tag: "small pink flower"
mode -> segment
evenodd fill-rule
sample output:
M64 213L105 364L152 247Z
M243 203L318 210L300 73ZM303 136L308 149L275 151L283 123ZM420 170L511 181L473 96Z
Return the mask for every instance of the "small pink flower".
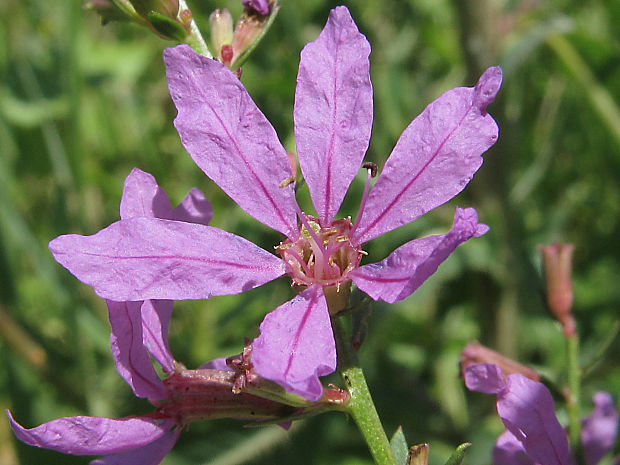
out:
M329 314L339 311L351 282L374 299L394 303L412 294L460 244L489 230L478 222L475 210L457 208L451 230L446 234L409 241L382 261L360 266L365 242L410 222L451 199L465 187L482 163L481 154L497 141L498 127L486 110L500 88L502 73L498 67L488 68L474 88L455 88L435 100L403 131L374 186L370 191L370 169L356 221L335 218L350 184L361 167L371 134L373 109L368 57L371 49L344 6L333 10L320 36L302 50L294 107L295 135L300 168L309 189L316 216L300 211L293 187L286 181L292 177L289 159L274 130L233 73L219 63L199 55L183 45L164 51L170 92L179 112L175 124L182 142L198 166L250 215L287 237L276 247L279 257L235 235L210 226L155 218L125 218L92 236L64 235L52 241L49 247L57 260L104 298L120 301L200 299L246 291L288 273L300 294L266 316L253 349L253 363L259 374L310 400L318 400L323 392L318 378L336 369L336 353Z

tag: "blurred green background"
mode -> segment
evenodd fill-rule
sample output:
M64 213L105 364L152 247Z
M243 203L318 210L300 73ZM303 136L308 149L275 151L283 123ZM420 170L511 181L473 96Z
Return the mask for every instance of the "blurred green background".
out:
M461 196L417 221L373 242L366 249L375 262L411 238L449 230L455 206L474 206L491 232L462 246L417 293L396 305L375 304L360 357L381 417L389 435L401 424L409 443L430 442L431 465L440 465L460 442L473 441L465 463L475 465L490 464L490 449L502 428L491 396L466 393L458 373L458 355L468 340L475 339L536 368L563 386L565 357L561 329L545 311L537 245L558 241L575 243L575 312L581 333L584 363L592 358L620 314L620 3L616 0L501 1L497 0L357 0L344 2L372 46L371 65L375 102L373 136L367 158L381 167L404 127L433 99L454 86L473 85L484 68L497 63L504 68L504 85L497 100L488 108L500 125L500 140L485 156L485 164ZM171 44L127 23L101 26L97 15L83 10L80 1L2 0L0 12L0 407L10 408L18 421L29 427L57 417L73 415L120 416L150 412L149 402L135 398L115 370L108 345L109 331L105 303L53 260L46 247L48 240L65 233L92 234L117 219L123 180L134 166L152 173L176 205L193 185L203 190L215 209L213 225L244 236L269 249L280 240L278 236L245 214L200 172L183 149L172 124L175 111L167 92L161 50ZM295 425L288 434L276 427L245 428L237 421L194 422L163 464L368 464L371 458L351 419L333 412ZM292 112L299 53L304 44L317 36L335 2L282 0L280 13L272 29L244 67L242 79L257 104L272 122L286 147L293 150ZM244 336L253 337L264 314L292 297L287 280L282 279L242 295L179 303L173 317L170 342L176 358L192 368L212 358L239 353ZM13 438L6 421L0 421L0 464L88 464L89 457L74 457L24 446ZM602 388L620 397L620 345L617 340L584 382L584 415L591 409L591 394ZM236 18L241 12L240 1L189 1L199 25L208 36L208 14L217 7L228 7ZM353 185L340 215L355 215L363 185L361 174ZM340 383L336 375L325 382Z

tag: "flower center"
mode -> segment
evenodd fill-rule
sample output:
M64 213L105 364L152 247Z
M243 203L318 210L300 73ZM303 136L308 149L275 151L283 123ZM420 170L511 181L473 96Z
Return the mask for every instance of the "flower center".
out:
M319 284L323 286L338 286L348 280L347 274L359 265L363 252L360 247L353 246L350 241L349 236L352 226L350 219L343 219L333 222L329 227L321 227L317 219L303 214L299 238L294 241L287 239L278 246L276 250L287 264L289 273L294 283L303 286L309 286L313 284Z

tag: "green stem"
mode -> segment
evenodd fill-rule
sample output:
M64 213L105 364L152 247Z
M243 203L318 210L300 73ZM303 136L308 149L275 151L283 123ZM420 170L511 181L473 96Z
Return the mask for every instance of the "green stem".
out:
M338 318L332 318L332 324L337 346L339 371L350 396L346 409L355 421L368 446L377 465L398 465L376 410L362 370L359 366L356 354L352 347Z
M569 437L571 445L579 464L583 463L581 449L581 429L580 406L580 397L581 369L579 365L579 339L577 334L566 337L567 345L568 379L569 392L567 399L567 410L570 422L569 433Z
M191 46L194 51L208 58L214 58L210 51L195 21L192 16L190 23L190 30L186 38L186 43ZM191 12L185 0L179 0L179 17L186 11Z

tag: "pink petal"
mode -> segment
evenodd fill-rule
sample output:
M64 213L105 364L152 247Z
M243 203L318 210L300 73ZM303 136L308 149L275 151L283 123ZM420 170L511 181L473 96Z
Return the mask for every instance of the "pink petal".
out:
M466 385L469 390L491 394L497 394L502 392L506 387L503 379L501 370L497 365L486 363L470 364L466 369L464 375Z
M300 166L322 225L329 225L339 209L348 188L359 169L370 139L373 113L372 90L369 71L370 46L365 38L358 30L346 7L341 6L332 10L326 25L317 39L303 48L301 55L294 106L295 135Z
M141 307L142 337L143 346L147 349L150 354L162 367L164 372L169 374L174 372L174 359L170 351L168 341L168 332L169 324L173 307L173 302L169 300L145 300Z
M489 227L477 223L477 215L474 209L457 209L455 214L453 226L447 235L432 236L412 241L395 250L390 256L380 262L363 266L351 272L349 276L357 286L375 300L381 299L389 303L397 302L409 296L429 277L436 271L438 267L457 247L471 238L484 234Z
M234 371L227 363L227 358L222 357L222 358L215 359L205 363L200 366L199 365L199 369L209 369L225 371Z
M137 217L147 217L170 218L172 213L170 202L166 193L158 186L154 177L148 173L134 168L125 180L120 206L120 213L121 219L127 219Z
M494 465L537 465L527 455L522 444L510 431L506 430L497 440L493 453L493 461Z
M178 439L181 429L176 427L174 430L169 431L163 436L157 440L151 443L139 448L105 456L103 458L91 461L89 465L158 465L173 447Z
M312 286L290 301L277 308L266 316L260 327L261 335L253 342L252 359L254 367L259 375L278 383L288 391L299 395L311 401L318 401L322 395L322 386L318 378L333 372L336 368L336 358L335 343L326 301L321 288L317 286Z
M15 421L7 409L11 427L17 438L28 445L50 449L60 452L77 455L95 455L115 453L125 451L146 445L163 437L176 424L172 419L160 420L144 417L136 417L116 419L81 416L60 418L30 429L25 429Z
M195 53L186 44L164 50L164 55L170 92L178 111L175 123L183 144L197 165L249 214L265 224L289 236L296 238L297 230L294 195L291 188L280 188L280 183L291 175L287 154L279 141L274 129L252 100L237 77L222 64Z
M184 199L172 212L170 219L187 222L208 225L213 216L213 210L211 204L205 198L202 192L196 188L193 188Z
M146 398L161 400L167 399L167 390L158 376L153 367L147 350L143 343L143 334L141 316L141 310L142 302L117 302L106 300L112 330L110 340L112 352L117 369L119 373L131 387L136 396Z
M455 196L466 186L482 163L481 154L494 144L498 137L497 123L484 111L498 91L501 83L502 73L499 67L488 68L474 88L457 88L447 92L428 106L403 132L374 187L371 191L362 218L351 240L357 244L361 244L386 232L408 223Z
M536 463L548 465L569 465L569 449L566 433L556 418L553 399L549 391L542 383L534 381L520 374L513 374L506 377L506 389L498 395L497 404L498 413L507 429L521 442L528 456Z
M94 287L96 293L102 297L117 301L156 299L175 300L208 298L213 295L235 294L257 287L282 275L285 270L284 261L242 238L212 227L176 221L146 218L134 218L117 222L91 236L69 235L61 236L51 241L49 246L56 260L83 282Z
M610 394L606 392L597 392L593 398L595 406L591 414L582 421L581 437L586 461L586 465L595 465L611 450L614 445L618 431L618 413L614 407L612 398Z
M176 220L207 225L213 216L213 211L211 205L205 198L200 190L193 188L179 206L172 210L168 196L158 185L154 177L148 173L134 168L125 181L120 209L121 219L127 219L139 217L146 217Z

